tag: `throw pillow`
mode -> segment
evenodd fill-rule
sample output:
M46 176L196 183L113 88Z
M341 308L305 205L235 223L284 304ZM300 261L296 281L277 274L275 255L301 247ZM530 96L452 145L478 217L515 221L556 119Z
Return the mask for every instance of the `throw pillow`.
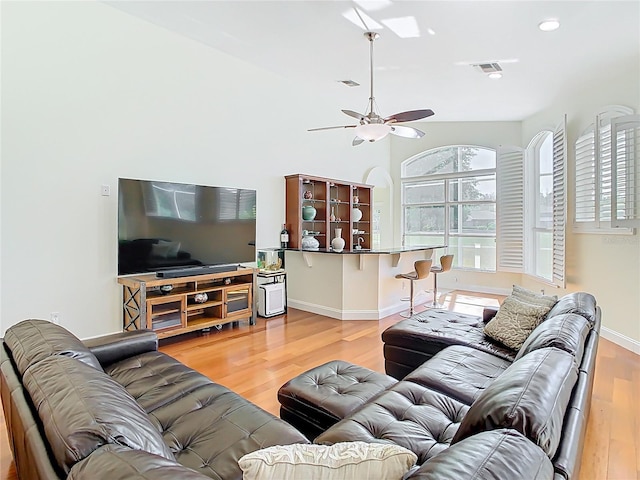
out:
M511 296L506 298L495 317L487 323L484 329L485 334L514 350L519 350L532 331L541 323L552 306L541 306L523 302Z
M548 296L540 294L517 285L513 285L512 293L512 297L523 302L533 304L535 305L548 306L551 308L556 304L558 300L557 296Z
M238 462L243 472L243 480L254 480L268 478L283 480L295 480L303 478L309 480L329 479L333 480L372 479L402 479L404 475L417 461L417 457L413 452L394 444L358 442L344 442L331 445L296 444L283 446L273 446L244 455Z

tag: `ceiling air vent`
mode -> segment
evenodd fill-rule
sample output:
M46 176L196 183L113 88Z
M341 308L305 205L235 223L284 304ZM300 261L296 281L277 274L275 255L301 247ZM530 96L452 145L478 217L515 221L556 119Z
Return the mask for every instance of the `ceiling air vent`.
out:
M352 80L339 80L338 82L350 87L355 87L360 86L360 84Z
M492 63L486 63L474 64L471 66L478 67L483 73L488 74L502 72L502 69L500 65L496 62Z

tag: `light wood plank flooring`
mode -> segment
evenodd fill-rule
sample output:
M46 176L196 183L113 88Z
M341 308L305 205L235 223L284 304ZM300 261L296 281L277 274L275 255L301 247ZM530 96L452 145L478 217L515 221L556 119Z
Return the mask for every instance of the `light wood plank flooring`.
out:
M303 371L330 360L339 358L379 371L384 371L381 336L382 330L402 319L398 314L379 321L340 321L290 308L288 315L267 319L258 319L257 325L249 326L243 322L240 327L164 342L161 350L247 398L273 414L278 415L277 389L288 380ZM640 408L637 403L640 396L640 357L602 338L599 344L592 404L583 455L581 480L640 480ZM483 305L497 305L501 297L457 291L444 295L445 304L449 309L465 313L480 314ZM13 480L17 479L7 439L4 419L0 411L0 480Z

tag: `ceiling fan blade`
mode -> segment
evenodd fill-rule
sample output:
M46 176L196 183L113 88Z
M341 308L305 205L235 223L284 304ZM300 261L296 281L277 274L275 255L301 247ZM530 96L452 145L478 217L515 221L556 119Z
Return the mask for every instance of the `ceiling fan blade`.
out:
M421 110L416 110L408 111L397 113L385 118L385 123L394 122L399 122L397 123L414 121L434 115L434 112L430 109L423 109Z
M365 140L361 138L356 136L357 137L354 137L352 144L352 146L356 146L362 144L364 141Z
M391 129L390 133L399 136L409 138L419 138L424 137L425 133L419 130L412 127L393 125Z
M324 127L308 129L307 131L317 131L333 129L350 128L354 128L358 125L349 125L345 126L340 126Z
M351 110L347 110L343 109L342 112L348 115L361 121L363 121L368 120L366 116L357 112Z

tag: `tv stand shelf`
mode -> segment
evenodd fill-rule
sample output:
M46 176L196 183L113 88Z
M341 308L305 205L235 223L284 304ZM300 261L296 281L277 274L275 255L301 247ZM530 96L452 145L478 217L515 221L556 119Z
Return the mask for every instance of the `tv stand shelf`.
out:
M163 338L212 327L219 327L228 323L236 323L241 320L248 319L250 325L254 325L256 312L253 299L256 271L252 268L239 268L238 270L171 278L157 278L155 274L145 274L118 278L118 282L123 285L123 330L151 329L157 332L159 338ZM163 293L161 288L169 285L173 287L169 292ZM207 298L203 300L203 293Z

